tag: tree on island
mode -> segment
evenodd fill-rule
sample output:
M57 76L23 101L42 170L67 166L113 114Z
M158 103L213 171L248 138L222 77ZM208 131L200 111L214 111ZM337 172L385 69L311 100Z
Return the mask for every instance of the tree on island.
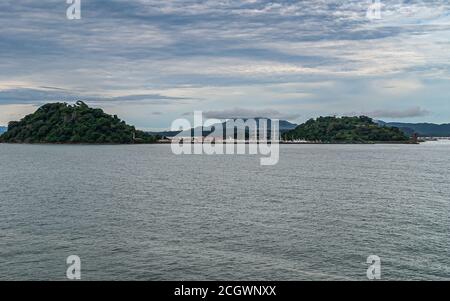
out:
M0 142L9 143L69 143L73 144L82 143L105 144L119 144L152 143L156 142L160 137L151 135L142 131L136 130L134 126L127 125L124 121L120 120L116 115L112 116L105 113L100 109L91 108L82 101L78 101L75 105L70 105L66 103L52 103L46 104L41 107L34 113L26 116L20 121L13 121L8 124L8 131L0 137Z
M366 116L361 116L357 117L320 117L316 119L311 119L293 130L283 134L283 138L288 141L295 140L299 140L314 141L326 143L359 143L382 142L405 142L411 140L400 129L393 127L381 126L373 121L372 119Z

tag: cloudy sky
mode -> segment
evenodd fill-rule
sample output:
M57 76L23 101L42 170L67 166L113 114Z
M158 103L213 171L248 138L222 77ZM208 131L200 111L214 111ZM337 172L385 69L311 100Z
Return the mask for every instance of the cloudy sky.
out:
M298 122L320 115L366 114L377 119L414 122L425 121L443 123L450 122L450 3L445 1L381 0L381 19L368 19L366 13L372 0L318 0L314 1L220 0L81 0L81 20L68 20L66 16L67 0L1 0L0 5L0 125L20 118L45 102L85 100L88 104L102 108L143 129L161 129L170 127L172 120L195 110L202 110L214 116L244 117L253 115L287 119Z

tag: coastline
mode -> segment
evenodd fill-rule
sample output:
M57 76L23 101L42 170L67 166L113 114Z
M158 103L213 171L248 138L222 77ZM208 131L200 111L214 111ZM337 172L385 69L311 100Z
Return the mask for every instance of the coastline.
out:
M418 145L423 142L403 141L391 141L393 142L385 141L363 142L354 143L356 142L293 142L281 141L277 144L284 145L376 145L387 144L398 145L402 144L407 145ZM137 143L40 143L8 142L0 142L0 144L19 145L71 145L75 146L80 145L116 146L125 145L164 145L171 144L171 141L159 141L161 142ZM233 142L228 142L226 143L210 143L213 144L236 144L234 145L243 144L259 144L259 142ZM203 142L186 142L183 144L206 144ZM273 142L267 140L266 144L272 144Z

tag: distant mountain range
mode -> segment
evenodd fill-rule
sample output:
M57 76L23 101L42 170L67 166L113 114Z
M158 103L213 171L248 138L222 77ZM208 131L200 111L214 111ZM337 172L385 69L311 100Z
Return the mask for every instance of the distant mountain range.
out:
M383 121L376 121L381 125L396 127L400 129L404 132L409 135L416 133L422 137L450 137L450 124L443 124L421 123L409 123L389 122L387 123Z
M375 121L381 125L393 127L397 127L410 137L415 133L422 137L450 137L450 124L417 123L386 122L379 120ZM299 125L290 122L285 120L280 120L279 123L281 133L285 133L298 127ZM181 131L165 131L161 132L150 132L150 134L163 136L168 137L173 137L181 133ZM225 129L227 126L227 122L222 123ZM204 134L208 135L211 131L204 131ZM186 135L190 136L189 131L185 131ZM265 118L255 118L259 123L259 120Z
M0 127L0 134L1 134L7 131L7 127L1 126Z
M281 133L283 133L295 129L298 125L285 120L279 120L279 128ZM176 136L183 131L165 131L161 132L147 132L152 135L157 135L165 137L172 137ZM270 118L258 117L255 119L258 127L261 119L267 119L268 121L267 126L270 133L271 122ZM222 123L222 127L225 129L233 127L234 122L232 123L231 119ZM190 129L192 130L187 130L183 132L183 136L193 136L194 129ZM204 136L210 135L213 132L210 130L205 130L204 128L203 133ZM248 119L242 119L245 121ZM210 127L214 129L214 126ZM216 127L219 125L221 124L217 124Z

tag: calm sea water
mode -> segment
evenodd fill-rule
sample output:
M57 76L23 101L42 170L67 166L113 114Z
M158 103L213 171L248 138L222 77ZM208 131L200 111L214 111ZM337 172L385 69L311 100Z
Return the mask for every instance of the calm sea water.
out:
M83 280L366 280L367 256L374 254L382 259L382 279L429 280L450 279L450 144L427 143L420 145L281 145L280 164L270 167L261 167L257 156L172 156L169 145L117 146L78 146L0 145L0 279L21 280L65 280L66 258L73 254L81 256Z

